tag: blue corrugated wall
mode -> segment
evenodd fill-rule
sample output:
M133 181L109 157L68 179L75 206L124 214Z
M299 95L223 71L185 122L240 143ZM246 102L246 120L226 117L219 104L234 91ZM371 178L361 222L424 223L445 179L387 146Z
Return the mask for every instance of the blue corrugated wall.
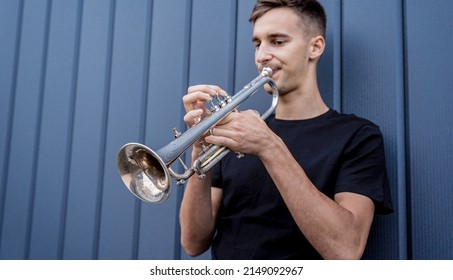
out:
M188 85L199 83L217 84L234 93L256 75L248 19L254 0L95 0L0 0L0 259L187 259L179 244L178 204L184 190L175 188L168 202L155 206L141 203L128 192L117 175L115 158L118 150L124 143L137 141L158 149L173 138L172 127L184 130L182 100ZM394 0L322 0L328 14L327 49L321 64L319 76L321 91L328 105L338 110L363 116L379 124L384 134L388 168L396 212L392 215L376 217L365 255L366 259L453 259L453 213L451 180L453 172L452 124L453 120L453 56L452 1ZM259 108L266 108L268 100L255 97Z

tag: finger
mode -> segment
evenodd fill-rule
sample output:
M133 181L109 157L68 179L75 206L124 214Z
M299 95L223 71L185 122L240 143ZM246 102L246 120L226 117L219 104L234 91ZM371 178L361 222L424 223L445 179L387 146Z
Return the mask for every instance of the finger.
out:
M258 116L260 117L261 115L259 111L251 109L249 109L241 112L244 114L250 115L253 116Z
M183 104L186 106L188 106L196 104L201 101L201 102L205 102L211 98L211 95L208 94L204 92L198 91L182 96Z
M198 92L202 92L210 95L211 96L215 96L219 94L223 95L227 94L226 93L223 89L218 86L214 85L195 85L189 87L187 93L187 94L191 95L190 94Z
M227 93L219 87L214 85L195 85L197 86L192 86L188 88L188 93L182 97L184 107L187 112L194 109L204 109L206 114L210 114L209 113L206 107L206 103L210 101L215 96L223 95L224 97Z
M190 127L196 124L201 121L201 118L203 114L203 110L202 109L198 109L196 110L192 110L188 112L187 113L183 118L185 123Z
M216 142L223 138L226 138L234 140L234 139L238 137L238 136L237 132L228 129L224 129L220 127L216 126L209 129L209 133L206 139L208 140L208 138Z
M218 126L222 126L232 122L238 115L236 115L240 113L239 112L233 111L229 113L216 124Z
M211 144L215 144L215 145L227 147L233 150L238 146L237 141L233 138L222 136L219 135L220 130L216 128L215 130L214 128L214 135L211 134L211 135L208 134L205 138L205 142Z

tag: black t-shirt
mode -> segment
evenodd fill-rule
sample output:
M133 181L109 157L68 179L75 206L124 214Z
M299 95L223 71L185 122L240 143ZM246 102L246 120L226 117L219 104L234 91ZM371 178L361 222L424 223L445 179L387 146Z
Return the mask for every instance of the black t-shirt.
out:
M320 259L321 257L310 244L296 225L275 185L258 157L249 154L238 160L234 153L230 153L213 168L213 178L212 185L223 189L223 198L217 223L217 230L211 247L212 259ZM385 165L383 139L378 127L370 122L352 115L339 114L332 109L326 113L313 119L289 121L276 119L272 115L267 121L268 126L283 140L294 157L304 170L309 178L318 189L332 199L337 192L351 192L361 194L371 198L375 203L377 213L383 214L393 212L386 169Z

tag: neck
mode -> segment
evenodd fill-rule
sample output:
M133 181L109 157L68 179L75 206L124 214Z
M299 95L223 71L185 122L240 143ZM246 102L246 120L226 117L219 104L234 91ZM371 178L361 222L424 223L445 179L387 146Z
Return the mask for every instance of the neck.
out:
M312 83L314 84L287 93L280 96L278 106L275 114L277 119L294 120L300 120L313 118L323 114L329 110L329 108L325 103L322 98L316 83Z

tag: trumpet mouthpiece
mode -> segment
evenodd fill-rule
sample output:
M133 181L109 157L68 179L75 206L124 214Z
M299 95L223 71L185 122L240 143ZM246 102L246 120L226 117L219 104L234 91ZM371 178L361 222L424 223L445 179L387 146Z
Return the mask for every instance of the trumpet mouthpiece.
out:
M261 75L266 76L264 77L268 77L271 76L273 72L271 68L269 67L264 67L262 70Z

